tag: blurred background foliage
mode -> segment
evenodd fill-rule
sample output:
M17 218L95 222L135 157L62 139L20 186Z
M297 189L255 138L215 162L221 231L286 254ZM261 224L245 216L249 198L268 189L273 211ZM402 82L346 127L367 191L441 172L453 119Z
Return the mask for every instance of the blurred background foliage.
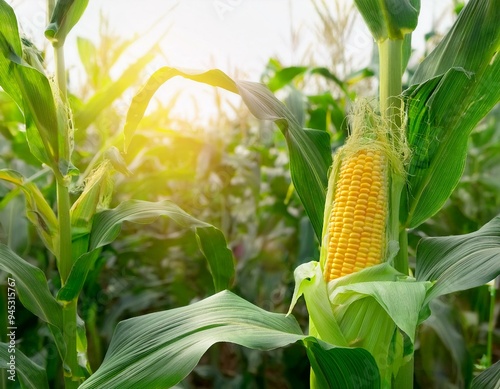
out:
M202 126L171 114L176 102L157 100L141 123L123 162L116 158L115 190L110 206L128 199L158 200L169 199L197 218L217 226L224 232L236 259L235 292L256 305L275 312L287 312L293 288L293 271L300 263L319 258L314 233L291 183L285 141L273 124L257 122L242 104L220 91L213 90L210 97L218 112ZM213 293L212 280L191 231L182 230L167 219L161 219L150 225L125 224L121 238L104 249L84 288L79 314L85 321L88 334L90 364L94 370L102 361L114 328L120 320L146 313L182 306ZM368 66L358 68L343 42L354 26L355 8L323 0L314 0L319 19L316 46L304 51L295 67L284 66L278 58L270 58L260 79L283 100L305 127L326 130L332 135L332 150L342 144L348 132L346 116L355 96L372 96L376 93L377 53ZM102 159L122 148L121 132L127 108L127 96L136 92L145 78L152 55L146 54L114 79L110 77L113 67L132 42L115 36L103 18L98 42L78 38L78 49L86 81L76 90L71 87L70 100L76 125L74 163L81 170L71 189L75 195L82 189L85 180ZM500 359L498 318L500 306L497 301L490 315L490 290L485 286L443 298L434 304L432 317L421 326L417 345L415 379L417 388L461 388L489 362L485 360L488 328L493 323L494 346L492 361ZM470 139L468 160L463 178L444 208L430 220L411 232L409 246L413 255L420 237L469 233L476 230L500 212L500 109L498 105L476 128ZM293 346L282 350L259 352L228 344L220 344L211 348L194 372L179 386L186 388L302 388L308 385L309 368L304 349ZM48 199L55 198L55 182L31 155L26 143L22 115L9 97L0 90L0 168L15 169L37 184ZM24 200L19 190L0 183L0 240L42 268L55 287L58 282L53 256L44 249L33 229L21 215L24 211ZM48 356L47 372L55 388L59 385L56 350L45 327L18 304L18 322L23 336L18 347L37 362ZM307 312L303 302L293 312L303 327L307 328ZM428 31L425 47L430 48L440 39L436 31ZM408 70L410 74L424 53L415 53ZM36 57L43 63L44 54L27 41ZM330 60L323 69L317 66L326 55ZM462 4L455 2L449 12L457 13Z

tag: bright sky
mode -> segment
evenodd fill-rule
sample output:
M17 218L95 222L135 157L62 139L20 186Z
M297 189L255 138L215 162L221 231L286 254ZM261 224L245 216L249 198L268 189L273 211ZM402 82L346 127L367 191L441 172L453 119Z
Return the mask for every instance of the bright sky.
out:
M86 12L69 37L65 46L68 67L73 68L78 65L75 37L82 36L95 40L98 36L99 16L101 12L107 17L113 31L123 37L139 36L138 42L126 53L123 66L131 62L162 36L161 46L165 55L155 62L156 67L167 65L201 70L217 67L232 75L243 75L247 79L257 82L269 57L278 56L286 66L300 64L301 52L293 49L291 31L300 31L301 48L314 43L316 38L314 30L317 17L311 0L100 0L90 0ZM36 43L43 44L43 33L46 23L46 0L8 0L17 12L19 21L25 32L33 38ZM422 46L423 36L437 20L440 28L447 28L450 24L449 12L445 13L450 6L451 0L436 2L432 0L422 0L419 26L413 37L414 45ZM366 64L370 58L373 42L361 19L355 29L355 33L346 44L349 48L350 54ZM443 15L449 15L443 21Z

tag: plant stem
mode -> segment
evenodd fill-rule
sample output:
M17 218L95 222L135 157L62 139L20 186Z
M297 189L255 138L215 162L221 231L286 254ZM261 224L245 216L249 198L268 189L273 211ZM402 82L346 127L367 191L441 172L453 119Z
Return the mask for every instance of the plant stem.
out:
M379 52L379 85L380 111L382 116L387 122L389 126L390 136L396 138L400 136L400 129L403 123L402 120L403 102L401 98L403 68L402 64L403 52L403 40L395 40L388 39L378 44ZM395 258L394 265L397 270L404 274L409 274L408 255L408 237L406 229L403 226L399 231L399 250ZM393 383L393 388L402 389L413 389L414 361L413 358L401 367ZM397 204L396 212L406 212L406 203L403 196L401 205ZM404 185L402 195L405 195Z
M56 68L56 79L61 99L66 104L67 97L66 74L65 64L64 49L64 45L59 47L54 47L54 57Z
M64 182L64 178L60 175L56 175L57 179L57 201L59 228L59 241L58 262L62 286L65 284L71 270L73 263L72 264L71 242L72 242L71 235L70 208L69 192L67 187Z
M59 247L57 255L62 286L66 283L73 265L72 250L72 240L70 210L71 204L69 195L68 184L65 177L58 169L54 171L57 183L57 204L59 228ZM81 371L78 361L77 350L77 304L78 300L77 298L63 306L63 335L66 347L66 354L64 360L64 380L66 389L76 389L79 385L79 379ZM67 104L66 71L64 57L64 46L54 47L55 70L57 85L58 86L61 104Z
M379 50L379 77L380 111L382 115L389 121L391 129L395 129L400 127L402 122L401 119L402 101L400 97L402 90L402 58L403 40L395 40L388 39L378 44Z

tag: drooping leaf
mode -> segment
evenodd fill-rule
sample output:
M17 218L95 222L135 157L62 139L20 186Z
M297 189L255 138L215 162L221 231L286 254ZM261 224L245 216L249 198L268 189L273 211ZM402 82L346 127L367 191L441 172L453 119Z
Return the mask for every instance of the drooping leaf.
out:
M0 269L10 274L15 281L15 286L17 295L23 306L44 321L49 323L59 328L62 328L62 309L50 292L47 285L47 280L43 272L38 268L30 264L16 254L5 245L0 244Z
M272 120L277 124L286 139L290 154L290 167L293 184L313 225L316 235L320 239L322 230L323 214L327 183L327 173L332 161L329 135L325 131L307 130L303 129L296 120L291 112L262 84L241 81L235 82L224 73L218 70L212 70L202 73L189 73L172 68L166 67L154 73L143 88L133 99L128 113L124 131L126 149L152 97L159 87L167 81L176 76L180 76L195 81L223 88L229 91L240 94L253 115L262 120Z
M337 348L303 335L294 317L267 312L238 297L230 292L224 291L192 305L163 312L155 313L123 321L118 325L103 363L99 368L80 388L85 389L106 387L110 389L124 387L172 387L182 380L195 367L202 356L211 345L218 342L230 342L260 350L268 350L284 346L302 340L306 346L310 357L314 358L313 368L320 374L325 375L326 388L340 388L355 389L356 377L366 380L366 388L375 387L379 379L373 358L366 350ZM367 375L367 368L372 375Z
M7 364L11 361L11 356L15 357L14 367L15 371L15 381L19 381L21 383L21 387L25 389L49 389L47 376L45 370L30 359L16 347L15 349L15 353L9 352L9 345L5 343L0 343L0 368L6 370L4 373L6 374L5 379L8 380L8 377L12 375L7 371L12 367Z
M500 360L473 379L471 389L498 389L500 386Z
M26 215L29 221L34 225L46 248L55 253L58 242L58 221L52 209L47 202L37 186L31 182L26 182L22 175L12 170L2 169L0 172L0 179L14 184L22 189L26 198Z
M438 211L456 186L464 170L468 137L474 127L500 100L500 57L496 54L500 48L500 30L497 25L500 18L500 9L494 0L471 0L467 4L452 28L432 53L421 63L411 81L411 86L405 93L408 117L408 138L412 153L408 177L407 217L403 222L409 227L416 227Z
M455 236L423 238L417 247L416 262L416 278L420 281L431 281L435 284L428 292L426 300L429 301L433 298L442 295L472 288L485 284L500 275L500 216L497 216L479 230L469 234Z
M403 39L405 34L410 33L416 28L420 9L420 0L401 0L397 1L389 0L355 0L355 4L363 17L375 40L379 42L386 40L386 39L399 40Z
M70 301L77 297L82 288L88 272L92 267L97 257L96 253L99 248L114 241L119 234L122 223L126 221L145 224L154 222L159 216L167 216L183 227L192 228L197 236L200 249L207 259L214 283L216 292L229 288L234 274L233 256L221 231L209 224L202 222L188 214L171 201L151 202L132 200L121 203L117 208L97 213L93 220L88 253L82 255L73 266L65 286L60 289L57 298L62 301Z
M55 47L59 47L63 45L67 36L70 31L82 16L88 4L88 0L57 0L51 16L49 24L46 28L45 35L52 43Z

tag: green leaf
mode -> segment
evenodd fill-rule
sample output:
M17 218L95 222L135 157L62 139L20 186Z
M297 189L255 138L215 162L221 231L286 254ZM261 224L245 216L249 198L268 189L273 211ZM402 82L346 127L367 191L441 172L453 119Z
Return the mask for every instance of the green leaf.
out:
M275 92L290 84L295 79L298 77L302 77L305 75L321 75L326 79L333 82L338 85L343 92L348 96L348 92L345 83L332 73L329 69L322 67L293 66L291 67L287 67L277 70L273 76L268 80L266 84L272 92Z
M75 123L75 127L82 131L94 122L98 115L103 112L103 110L110 106L115 100L122 96L126 90L138 81L142 71L150 61L154 58L154 54L150 52L141 57L133 64L129 66L117 80L110 83L104 89L99 91L90 98L82 108L75 113L74 117Z
M20 351L18 347L15 348L15 353L9 352L9 345L5 343L0 343L0 368L5 369L4 373L7 380L11 375L8 370L11 366L8 365L12 356L15 356L15 381L19 380L23 389L49 389L48 381L46 373L44 369L29 359L25 354Z
M13 9L1 0L0 2L0 86L12 97L24 114L26 125L27 139L31 152L42 162L53 167L57 166L58 154L58 126L56 110L49 81L46 76L23 61L23 51L17 28L17 21Z
M408 180L407 217L405 223L407 227L414 228L436 213L442 206L458 183L465 165L468 137L475 126L500 100L500 58L496 53L500 47L500 30L497 25L500 18L500 9L494 0L470 0L453 27L432 53L421 63L411 81L412 86L404 93L406 98L408 122L408 138L412 153L409 169Z
M324 131L308 129L302 129L290 111L266 88L261 84L239 81L238 85L239 93L254 116L262 120L271 120L276 123L285 137L288 145L290 157L290 170L293 183L299 197L310 219L318 239L321 240L326 192L328 185L328 173L332 160L329 134Z
M224 73L218 70L212 70L202 73L187 73L173 68L165 67L155 72L138 94L134 97L128 112L124 132L126 149L153 95L162 84L177 75L195 81L223 88L234 93L239 93L254 116L262 120L271 120L276 123L284 135L287 142L290 154L290 167L293 184L313 225L317 238L321 239L324 206L326 195L326 188L328 184L327 173L332 161L329 135L325 131L307 130L303 129L288 109L262 84L241 81L235 82Z
M218 342L230 342L260 350L268 350L285 346L300 340L307 346L308 354L314 358L313 368L325 376L328 388L342 387L355 389L356 377L366 378L368 387L375 387L378 380L374 360L365 350L336 348L303 335L297 322L293 317L267 312L238 297L230 292L224 291L192 305L163 312L155 313L123 321L117 327L104 361L97 371L81 385L79 389L134 387L172 387L189 374L209 347ZM374 374L370 375L365 374L367 369ZM340 382L340 386L333 385Z
M443 302L439 298L430 302L430 306L432 314L423 324L433 329L449 352L456 367L454 370L457 376L464 387L468 387L472 378L472 367L473 369L472 359L469 354L466 347L466 342L463 336L457 329L457 325L453 317L452 306ZM421 339L421 348L425 346Z
M307 354L310 361L318 388L329 388L333 389L337 388L350 389L376 389L380 388L380 375L376 365L372 362L368 352L361 348L352 349L342 348L330 348L328 344L311 337L309 337L303 340L306 347ZM352 370L353 365L358 367Z
M62 329L62 311L61 307L50 293L44 273L38 268L30 264L16 254L5 245L0 244L0 269L10 274L15 281L15 286L17 295L23 306L44 321Z
M420 7L420 0L355 0L355 4L363 17L374 38L377 42L381 42L387 39L398 40L403 39L405 34L411 33L417 26Z
M230 287L234 273L234 265L232 252L227 248L227 243L221 231L209 224L202 222L188 214L171 201L151 202L132 200L121 203L117 208L97 213L94 218L90 238L89 252L81 256L73 266L65 286L58 293L58 300L69 301L77 297L82 288L88 272L92 267L97 257L97 250L103 246L115 240L119 234L121 225L124 221L146 224L154 222L159 216L167 216L182 226L194 229L197 236L200 249L207 259L214 283L215 288L217 292Z
M21 108L22 106L22 97L18 86L12 74L13 70L10 60L10 53L12 52L18 57L22 57L22 48L21 41L19 36L17 20L13 8L3 0L0 0L0 81L0 85L12 98Z
M472 288L485 284L500 275L500 216L497 216L479 230L469 234L445 237L423 238L417 247L416 262L416 278L420 281L433 281L434 285L428 292L426 300L429 301L438 296Z
M55 47L59 47L63 45L68 34L83 14L88 4L88 0L58 0L51 15L50 22L45 31L45 35L52 43Z
M471 389L496 389L500 387L500 360L493 365L477 376L473 379Z
M20 187L24 192L26 199L26 215L29 221L34 225L46 248L54 254L58 243L58 221L52 209L45 199L43 195L35 184L31 182L26 182L23 176L19 173L12 170L2 169L0 172L0 179L14 184Z

